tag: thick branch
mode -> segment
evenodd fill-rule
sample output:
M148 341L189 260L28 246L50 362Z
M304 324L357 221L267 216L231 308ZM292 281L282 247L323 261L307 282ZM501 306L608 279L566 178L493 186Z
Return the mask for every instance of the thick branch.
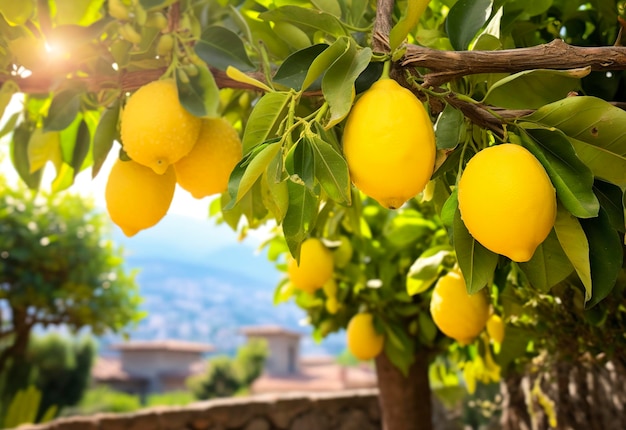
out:
M432 72L427 74L425 84L432 86L437 86L445 82L467 75L481 73L513 73L525 70L540 69L551 69L562 70L589 67L595 71L626 70L626 47L618 46L592 47L579 47L568 45L559 38L549 43L532 47L493 51L441 51L414 45L409 45L401 65L405 67L423 67L428 69Z
M373 34L372 47L374 51L380 53L387 53L389 49L387 42L392 25L392 17L394 4L394 0L378 0L377 2L376 15L373 30Z

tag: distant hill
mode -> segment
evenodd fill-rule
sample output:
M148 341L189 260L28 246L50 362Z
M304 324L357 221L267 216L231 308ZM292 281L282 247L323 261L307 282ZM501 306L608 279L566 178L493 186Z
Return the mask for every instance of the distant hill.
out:
M212 343L219 352L232 353L244 339L238 332L241 326L261 324L275 324L304 333L302 344L303 354L337 354L344 349L343 336L335 336L318 345L311 340L309 327L299 325L305 314L291 302L275 306L272 302L274 289L282 275L264 255L255 249L259 246L252 237L242 243L236 242L236 234L227 227L214 225L213 220L201 220L170 214L161 223L128 239L116 227L113 239L125 249L127 269L138 269L137 280L144 301L141 308L149 314L131 334L131 339L161 339L172 338ZM102 340L104 346L120 339L107 335Z

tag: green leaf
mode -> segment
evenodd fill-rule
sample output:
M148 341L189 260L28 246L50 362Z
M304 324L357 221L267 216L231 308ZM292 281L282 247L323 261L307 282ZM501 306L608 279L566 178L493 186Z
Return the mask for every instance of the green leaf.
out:
M314 152L315 162L315 176L325 192L331 199L340 204L347 205L351 204L351 183L347 163L341 154L333 148L333 146L314 135L309 141Z
M584 219L580 221L588 240L590 251L591 273L593 286L592 297L586 304L586 308L590 308L596 305L610 293L614 286L622 266L623 260L623 250L621 241L619 235L612 227L605 211L601 209L597 218Z
M623 189L626 189L626 157L610 151L602 147L587 143L570 137L569 139L573 146L579 159L592 171L594 176L619 186Z
M311 190L303 185L291 181L287 181L289 200L289 205L282 225L285 238L290 251L295 258L299 258L299 249L300 245L307 237L309 232L313 226L318 212L318 200Z
M310 87L319 77L323 75L332 64L341 56L345 53L349 45L348 38L342 37L337 40L331 45L320 53L312 62L303 81L301 91L303 91Z
M329 67L322 80L322 91L326 101L329 105L331 114L328 122L325 127L330 128L342 121L349 113L353 103L355 95L355 82L358 76L365 70L371 59L372 54L371 49L367 48L357 50L354 42L350 40L347 50Z
M16 112L8 118L4 125L0 131L0 138L4 137L5 136L13 131L17 122L21 115L21 112Z
M0 0L0 12L6 21L13 26L20 26L25 24L32 16L35 9L35 0L29 0L16 1L12 0Z
M405 331L390 324L385 324L384 327L385 340L384 345L384 353L394 366L400 370L404 376L408 376L410 368L415 359L415 341L408 336Z
M456 147L460 143L465 132L465 118L462 112L448 104L445 107L435 124L435 134L436 144L438 149L451 149Z
M254 70L255 66L250 60L247 54L243 42L236 33L224 27L214 25L206 28L202 33L200 40L195 44L194 49L196 53L205 63L209 65L225 71L229 65L245 72Z
M174 3L177 0L139 0L140 5L147 11L159 9L162 9Z
M585 288L586 301L592 296L592 285L589 246L585 233L577 218L573 216L566 210L559 206L555 223L554 228L556 235L561 246L574 268Z
M178 95L182 106L193 115L199 117L214 117L218 116L218 112L220 100L219 95L219 90L212 74L209 69L203 66L196 66L198 73L194 76L187 75L187 80L181 79L180 69L176 72L176 82L178 90Z
M109 108L102 113L94 135L93 148L93 155L92 178L96 177L105 161L113 145L114 140L119 136L118 124L120 109L120 102L117 98L115 103Z
M289 203L288 185L286 180L280 181L275 180L271 172L273 160L266 173L262 177L263 196L265 205L273 215L277 223L281 223L288 209ZM276 158L283 157L279 153Z
M599 208L599 203L593 191L593 175L589 169L577 156L569 140L562 133L555 129L538 128L528 123L522 124L521 143L539 160L546 170L556 190L558 198L571 213L579 218L588 218L597 216Z
M336 37L345 36L346 32L340 20L336 17L326 12L322 12L312 9L288 5L279 7L273 10L261 13L258 18L269 21L286 21L294 23L301 27L309 27L313 30L318 30Z
M58 167L61 161L60 142L59 132L44 132L41 128L37 128L33 132L30 137L28 145L28 157L30 173L34 173L43 168L48 161L52 161L54 165Z
M430 220L426 219L418 212L412 209L403 209L399 212L393 212L384 224L382 233L384 238L394 247L403 248L408 246L425 236L427 236L437 229L437 225Z
M400 19L392 28L389 35L389 43L391 52L395 51L402 43L406 38L411 30L416 26L421 16L428 5L428 0L411 0L407 2L406 10L403 13Z
M244 154L248 153L256 146L266 141L274 136L281 122L285 117L292 98L291 93L282 92L266 93L256 104L251 113L248 119L242 140L243 150Z
M451 8L446 19L445 28L451 43L455 50L466 50L478 32L488 20L492 11L493 0L459 0Z
M312 146L308 139L301 139L293 146L293 173L297 178L297 181L301 181L306 187L313 191L315 183L315 160ZM293 176L291 180L296 180Z
M455 250L458 263L466 283L467 290L469 294L474 294L490 283L493 277L498 260L498 255L487 249L472 237L461 218L460 212L457 207L454 217L453 232Z
M624 192L618 187L610 183L599 180L594 181L594 192L598 198L601 206L606 212L613 227L617 230L623 232L626 230L625 219L625 210L623 201L624 197Z
M26 124L22 124L17 127L13 133L11 143L11 156L12 162L19 176L30 189L38 189L40 185L43 171L41 169L31 174L28 156L28 146L31 134Z
M83 120L81 120L76 135L75 144L73 150L71 166L74 171L74 178L84 167L85 162L91 146L91 135L87 123Z
M518 264L527 277L532 286L543 292L547 292L555 285L567 277L574 269L567 256L560 245L553 229L546 239L537 248L531 259L527 262Z
M80 93L75 90L66 90L59 93L54 96L50 105L47 116L44 120L43 127L45 131L61 131L68 127L74 120L78 114L80 107Z
M450 231L453 227L456 214L458 210L458 191L456 187L452 191L450 195L445 202L441 210L441 214L440 214L443 225Z
M300 91L308 71L314 61L323 51L327 49L329 45L325 44L316 44L297 51L288 56L281 64L273 77L273 82Z
M281 148L280 142L273 142L264 144L257 147L240 161L234 169L229 179L228 190L231 200L225 209L230 209L246 195L266 169L272 160L277 155Z
M435 340L438 331L437 327L434 323L428 312L423 311L418 314L418 336L421 342L428 346L432 345Z
M2 85L0 89L0 119L2 118L6 108L11 100L14 94L19 91L19 87L15 82L11 80L6 80Z
M341 7L338 0L311 0L311 4L312 3L320 10L326 12L341 19Z
M450 256L452 251L444 249L432 254L427 250L413 263L408 272L406 285L408 294L412 296L423 292L429 289L432 284L437 280L441 271L444 260Z
M594 145L626 158L626 112L601 99L588 96L578 96L570 97L542 107L524 119L543 124L547 126L556 127L568 136L589 144Z
M482 103L510 109L537 109L545 105L567 97L568 93L580 90L581 85L580 79L588 75L591 69L588 67L580 69L564 70L529 70L520 72L499 80L489 89Z

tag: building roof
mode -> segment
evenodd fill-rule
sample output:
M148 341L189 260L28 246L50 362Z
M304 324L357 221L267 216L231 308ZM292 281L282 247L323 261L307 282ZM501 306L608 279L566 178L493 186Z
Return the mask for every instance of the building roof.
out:
M374 388L378 385L375 371L371 366L363 365L352 367L347 367L331 362L324 363L317 357L311 360L301 359L301 370L299 374L286 376L275 376L264 374L254 381L251 387L252 393L272 393L290 391L337 391L356 388Z
M117 344L111 346L112 349L124 351L163 351L190 352L194 352L201 353L214 351L215 349L212 345L203 343L178 340L136 340Z
M299 338L303 336L303 333L298 332L289 330L276 325L260 325L256 326L252 326L242 327L240 330L241 333L249 337L252 336L260 336L264 337L271 336L278 336L295 337Z

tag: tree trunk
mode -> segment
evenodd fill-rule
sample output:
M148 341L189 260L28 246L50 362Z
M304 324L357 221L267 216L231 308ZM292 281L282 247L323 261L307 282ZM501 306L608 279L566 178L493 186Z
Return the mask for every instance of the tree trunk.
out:
M433 430L432 416L433 410L431 400L431 394L428 375L429 363L429 357L427 351L422 351L420 354L416 354L414 363L410 368L407 378L395 367L384 353L379 355L376 359L376 367L379 390L379 398L382 414L383 430Z
M513 374L500 383L503 396L503 411L501 419L501 428L504 430L531 430L531 418L528 411L526 400L526 396L522 384L524 375Z

